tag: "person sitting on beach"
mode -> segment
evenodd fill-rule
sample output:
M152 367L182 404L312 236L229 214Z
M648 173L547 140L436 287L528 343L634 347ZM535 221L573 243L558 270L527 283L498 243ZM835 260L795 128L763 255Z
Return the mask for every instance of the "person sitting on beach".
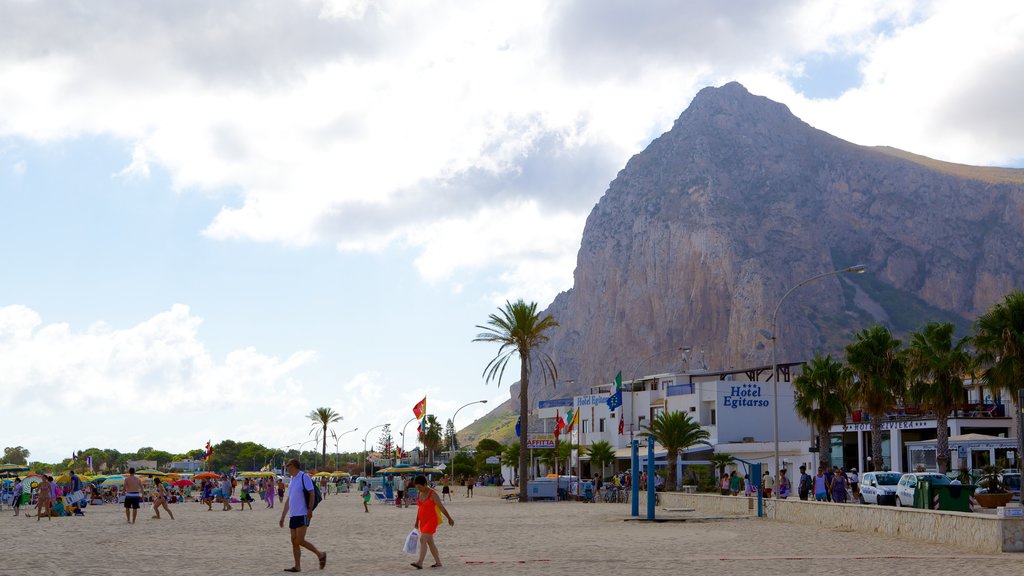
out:
M419 531L419 556L417 561L410 564L415 568L422 569L428 547L434 561L432 567L437 568L442 566L434 539L441 515L446 517L450 526L454 526L454 521L436 491L428 486L426 476L418 475L414 480L417 491L417 513L414 528Z
M135 524L142 497L142 483L140 478L135 475L135 467L130 467L128 474L124 479L123 484L125 492L125 496L124 505L126 517L126 521L131 524Z

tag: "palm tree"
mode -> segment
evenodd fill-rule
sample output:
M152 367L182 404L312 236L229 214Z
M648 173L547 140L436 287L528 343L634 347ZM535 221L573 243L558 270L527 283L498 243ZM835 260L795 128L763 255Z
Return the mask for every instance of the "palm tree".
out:
M911 339L907 352L907 368L910 384L908 395L910 399L936 414L937 452L937 461L940 473L947 473L950 460L947 422L950 414L964 397L963 375L971 368L972 359L967 347L970 341L969 337L961 338L954 343L952 338L955 327L952 323L930 322L922 330L911 334Z
M557 380L557 371L551 356L537 349L549 339L547 332L559 325L551 315L541 316L537 311L537 303L527 304L521 299L513 303L507 301L505 307L499 309L499 314L490 314L486 325L476 326L485 331L477 335L474 341L500 344L498 354L486 366L483 374L487 382L497 379L499 385L509 360L516 354L520 360L520 397L521 438L529 438L529 386L530 376L534 368L539 368L545 383L549 381L554 385ZM518 470L523 471L528 470L528 455L525 444L521 444ZM528 501L526 481L521 481L519 488L521 504Z
M1014 291L1005 296L1004 301L995 305L976 321L973 343L977 353L977 363L983 369L982 382L996 394L1006 390L1012 397L1014 402L1020 403L1020 393L1024 386L1024 291ZM1024 454L1024 437L1018 434L1018 461Z
M807 367L793 382L795 410L800 417L815 429L818 436L819 456L820 465L824 468L831 467L831 453L830 428L838 422L843 422L850 411L850 399L852 380L852 373L850 369L839 362L833 360L830 355L823 356L816 354Z
M615 450L609 442L601 440L595 442L588 447L587 452L590 459L591 467L600 467L601 471L601 477L604 477L604 466L614 461L615 457Z
M516 441L511 443L502 451L501 458L501 463L502 465L513 469L513 482L517 481L520 475L519 468L520 443Z
M644 426L648 436L652 437L667 450L668 476L666 484L666 490L676 488L676 464L679 451L698 444L711 445L709 441L710 436L708 432L700 427L699 423L693 420L687 413L662 411L650 424Z
M714 468L718 471L719 477L723 476L725 473L725 468L736 461L734 456L726 453L714 453L709 459L709 461Z
M426 416L426 425L425 430L421 430L419 434L419 439L425 450L429 451L430 462L433 463L433 455L435 451L442 446L443 434L442 427L436 416L431 414Z
M872 465L874 470L881 470L884 463L882 451L881 424L885 412L895 406L903 396L905 380L905 361L900 349L902 343L893 337L889 329L877 324L855 334L855 341L846 347L847 361L856 379L853 389L853 398L869 413L872 447Z
M336 422L340 421L344 418L329 407L320 407L310 412L307 417L314 422L312 425L314 429L321 428L320 436L323 442L322 451L323 461L326 462L327 439L327 430L329 425Z

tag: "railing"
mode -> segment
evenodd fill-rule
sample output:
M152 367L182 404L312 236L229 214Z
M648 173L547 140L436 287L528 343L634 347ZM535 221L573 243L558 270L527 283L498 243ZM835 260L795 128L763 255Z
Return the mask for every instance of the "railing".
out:
M967 403L957 407L949 414L949 418L1007 418L1006 406L1002 404L978 403ZM887 412L882 417L883 421L934 419L936 415L934 411L922 409L916 406L897 407ZM867 412L856 409L846 423L857 423L870 422L871 418Z

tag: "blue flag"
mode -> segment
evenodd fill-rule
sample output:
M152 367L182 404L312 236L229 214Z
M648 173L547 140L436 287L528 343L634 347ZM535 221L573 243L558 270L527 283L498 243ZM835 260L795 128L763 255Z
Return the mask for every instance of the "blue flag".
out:
M621 389L622 385L622 376L620 370L615 378L615 390L609 397L606 402L610 410L615 411L618 407L622 405L622 393Z
M521 436L521 415L517 420L516 424L515 425L515 433L517 438Z

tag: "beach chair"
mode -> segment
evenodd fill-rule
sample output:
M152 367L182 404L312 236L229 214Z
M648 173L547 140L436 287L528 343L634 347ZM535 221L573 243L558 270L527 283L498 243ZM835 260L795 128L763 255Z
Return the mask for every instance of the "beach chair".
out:
M374 497L374 502L378 504L382 504L386 505L391 504L391 501L387 498L383 491L376 491L372 493Z

